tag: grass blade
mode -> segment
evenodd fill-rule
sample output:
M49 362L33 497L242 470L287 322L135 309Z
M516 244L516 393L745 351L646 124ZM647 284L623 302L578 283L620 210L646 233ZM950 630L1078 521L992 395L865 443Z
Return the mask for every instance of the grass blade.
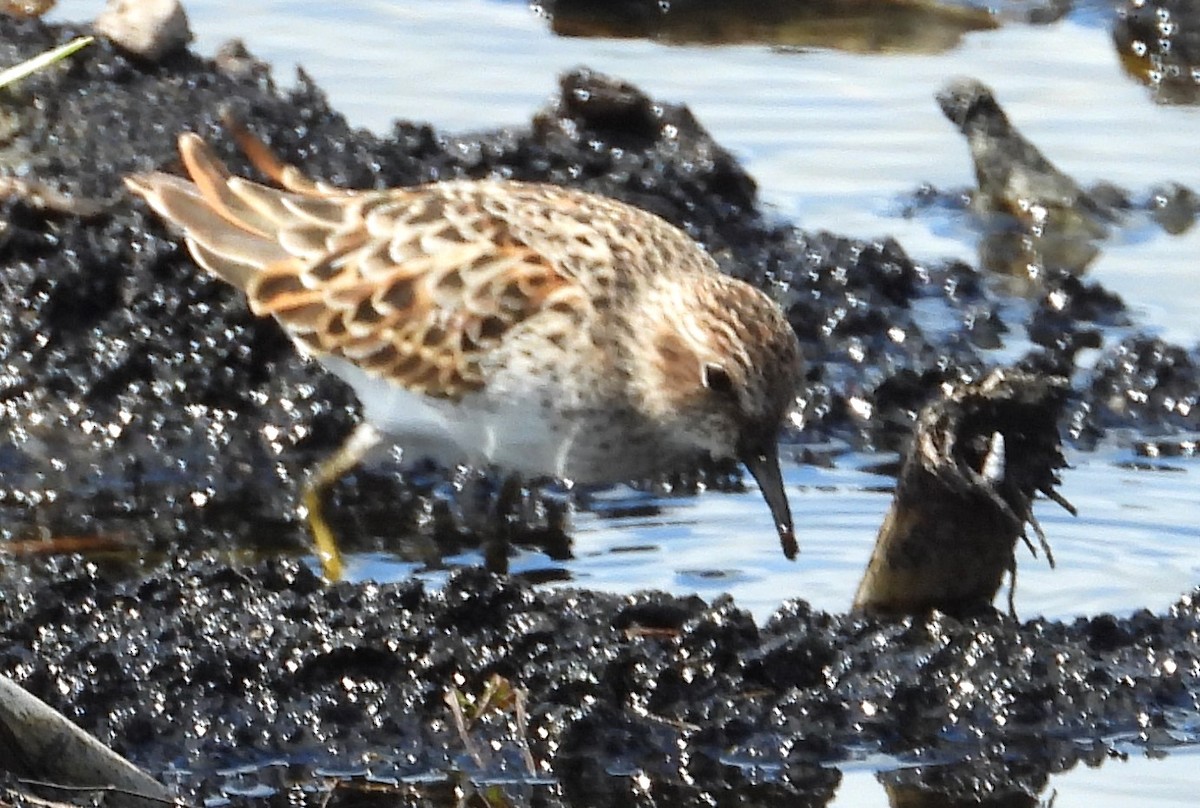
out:
M69 56L91 43L95 39L91 36L83 36L75 39L63 45L34 57L0 72L0 89L20 80L45 67Z

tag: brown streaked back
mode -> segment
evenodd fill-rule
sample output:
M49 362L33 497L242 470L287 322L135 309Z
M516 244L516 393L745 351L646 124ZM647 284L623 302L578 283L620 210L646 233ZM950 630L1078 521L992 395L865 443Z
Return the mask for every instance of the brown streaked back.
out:
M202 268L245 291L255 314L275 317L294 339L312 352L345 358L372 374L433 397L456 398L483 386L483 358L512 329L549 308L580 312L590 304L576 279L564 267L563 258L532 247L514 232L514 224L487 199L525 193L555 195L561 188L464 181L385 191L354 191L326 188L289 175L287 191L233 176L196 134L183 134L179 140L180 153L191 180L159 172L132 176L126 183L163 218L182 229L191 254Z

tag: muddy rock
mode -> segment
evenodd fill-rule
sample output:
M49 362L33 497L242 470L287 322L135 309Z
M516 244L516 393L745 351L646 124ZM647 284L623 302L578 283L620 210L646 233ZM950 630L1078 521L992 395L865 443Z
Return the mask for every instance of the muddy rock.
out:
M130 53L151 61L157 61L165 54L185 47L193 39L188 23L186 13L178 0L110 0L103 11L97 18L94 25L96 32L106 37Z

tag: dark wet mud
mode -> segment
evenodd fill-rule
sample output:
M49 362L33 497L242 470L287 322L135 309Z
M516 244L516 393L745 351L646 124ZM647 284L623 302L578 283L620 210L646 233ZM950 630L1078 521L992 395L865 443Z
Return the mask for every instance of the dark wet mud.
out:
M1129 323L1122 301L1093 282L1060 272L1019 293L962 263L917 266L894 241L870 243L799 230L760 211L754 181L683 106L586 70L563 77L561 97L522 129L455 136L403 122L384 138L351 128L310 82L282 92L266 67L233 47L213 62L185 52L148 65L100 42L3 97L0 165L91 206L86 216L47 209L22 192L0 200L0 548L18 553L0 568L0 670L195 801L222 794L233 802L325 803L337 775L390 783L458 776L483 784L520 780L503 794L514 803L677 804L716 792L733 801L823 804L837 788L836 762L866 753L967 766L930 776L943 791L1035 794L1048 773L1103 758L1118 740L1163 747L1194 740L1200 630L1190 596L1165 614L1028 624L995 614L961 622L944 616L892 621L814 613L797 601L760 627L732 602L542 590L465 571L434 593L418 583L326 585L290 555L309 551L295 503L303 476L350 432L358 413L348 387L300 358L272 322L254 320L237 294L195 269L174 236L120 189L124 173L174 166L176 133L200 131L240 173L249 170L218 121L227 108L305 173L343 186L370 187L493 174L568 184L619 197L667 217L706 245L725 269L769 290L786 310L810 363L796 432L783 437L797 456L810 445L897 449L909 440L916 411L948 381L986 375L990 349L1031 338L1020 369L1073 379L1060 430L1084 449L1117 429L1181 447L1197 429L1200 356L1147 335L1111 340L1109 328ZM384 546L430 561L477 544L469 484L437 471L382 464L353 474L334 489L327 512L349 550ZM12 63L83 32L0 16L0 61ZM525 726L508 703L457 728L445 696L480 694L496 674L523 693ZM553 491L526 502L524 538L566 550L563 496ZM741 485L735 470L706 467L644 484L675 489ZM1033 310L1025 333L1014 333L1003 313L1016 304ZM1084 377L1073 360L1084 346L1101 351L1098 369ZM58 547L105 549L84 558L36 558ZM346 785L333 799L369 799Z
M307 567L286 560L236 567L209 559L176 563L121 584L93 563L70 561L38 565L30 581L7 571L0 608L0 668L133 760L182 784L193 798L257 785L280 790L267 801L320 802L328 789L318 772L389 783L456 772L477 782L554 780L564 792L596 793L596 804L625 804L637 772L668 794L745 789L821 803L836 787L838 772L823 765L874 751L926 763L1002 757L1023 760L1027 778L1102 758L1109 745L1123 740L1168 747L1192 738L1200 673L1200 612L1190 596L1163 615L1022 623L997 615L962 621L942 616L892 621L811 612L801 601L784 607L761 628L732 602L653 595L624 597L585 592L548 592L470 571L458 573L438 592L416 583L324 585ZM478 696L496 674L523 688L528 718L523 734L511 709L498 709L459 735L444 700L449 689ZM307 783L310 791L284 785L291 777ZM522 745L527 744L534 765L526 771ZM989 768L981 766L975 778L987 783Z

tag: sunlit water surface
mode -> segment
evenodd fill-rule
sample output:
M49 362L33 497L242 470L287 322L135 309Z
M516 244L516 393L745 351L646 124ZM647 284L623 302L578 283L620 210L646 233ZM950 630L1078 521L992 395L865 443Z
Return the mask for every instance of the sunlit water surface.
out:
M1058 166L1084 184L1107 179L1143 197L1153 184L1172 180L1200 189L1200 110L1154 105L1145 89L1122 73L1107 29L1108 7L1094 3L1049 26L1014 25L967 36L959 48L942 54L867 56L821 50L790 52L758 46L665 46L646 41L558 38L524 3L468 0L307 3L194 0L187 3L200 52L211 53L225 38L242 37L254 53L275 65L277 78L286 85L292 65L301 63L353 123L385 133L394 118L425 120L452 131L522 124L554 94L558 73L582 64L631 80L661 99L687 103L713 135L741 158L780 217L807 227L863 237L895 236L914 259L930 261L949 256L975 261L969 230L935 215L900 218L907 196L925 182L944 189L965 188L974 181L965 144L937 109L932 95L951 75L970 74L990 84L1014 121ZM607 508L576 515L574 559L563 563L527 553L514 561L517 572L565 567L574 585L618 592L654 588L712 598L727 592L762 621L786 598L801 597L826 610L847 608L889 501L890 480L867 471L879 458L848 456L833 470L790 464L784 469L803 551L797 562L784 561L765 507L755 492L670 501L654 517L606 516ZM1057 556L1056 570L1021 550L1016 609L1022 617L1161 610L1200 580L1200 503L1196 494L1197 460L1174 460L1132 471L1132 454L1117 446L1096 454L1072 453L1061 492L1080 509L1077 519L1046 502L1036 512ZM1142 328L1191 347L1200 332L1200 287L1195 283L1200 227L1179 238L1136 226L1117 235L1091 269L1091 277L1125 297ZM1153 801L1179 805L1200 780L1187 754L1135 767L1156 782ZM1121 763L1065 775L1085 797L1067 804L1117 805L1129 791ZM354 558L352 575L396 580L415 568L382 557ZM95 0L65 0L55 17L85 20L98 9ZM845 788L871 783L873 778L851 775ZM617 491L608 499L626 505L634 495ZM1146 783L1139 777L1137 796L1147 801Z
M1164 757L1148 756L1140 749L1130 749L1126 759L1110 759L1094 769L1079 764L1068 771L1052 775L1035 802L1021 799L997 800L998 805L1038 805L1056 808L1129 808L1133 806L1154 806L1158 808L1189 808L1195 804L1197 749L1177 750ZM867 806L922 805L942 805L938 802L891 800L875 773L890 767L877 761L865 761L860 765L842 766L842 780L828 808L863 808Z
M571 575L567 585L624 593L656 589L712 599L726 592L763 622L785 599L802 598L823 611L846 611L870 554L877 529L890 503L891 478L878 476L868 470L880 457L843 456L835 469L785 463L784 474L797 524L801 555L794 563L783 559L767 509L756 490L743 494L706 493L696 498L654 499L628 489L616 489L599 498L595 509L578 513L573 522L573 559L563 562L535 552L522 552L511 562L513 574L566 570ZM1014 604L1019 616L1064 619L1104 612L1127 614L1144 607L1160 612L1200 581L1200 554L1196 551L1200 503L1186 493L1200 469L1200 459L1170 459L1148 465L1124 451L1070 454L1060 491L1081 513L1076 518L1046 500L1035 505L1035 513L1051 545L1056 566L1052 569L1040 551L1037 557L1018 547L1018 581ZM386 557L362 555L351 560L350 576L390 580L416 573L437 582L445 572L422 572L416 566ZM477 556L444 559L449 564L478 564Z

